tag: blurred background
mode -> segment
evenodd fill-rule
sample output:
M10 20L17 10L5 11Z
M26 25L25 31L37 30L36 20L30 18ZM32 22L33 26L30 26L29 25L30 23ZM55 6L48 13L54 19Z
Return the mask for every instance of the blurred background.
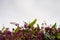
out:
M9 27L11 30L11 28L15 28L15 26L10 24L10 22L16 22L20 24L20 26L23 26L24 22L23 24L23 21L28 22L28 23L36 18L37 18L37 22L39 25L43 22L45 21L49 24L47 25L52 24L54 24L56 22L59 27L60 23L60 0L0 0L0 30L3 26L3 23L5 27Z

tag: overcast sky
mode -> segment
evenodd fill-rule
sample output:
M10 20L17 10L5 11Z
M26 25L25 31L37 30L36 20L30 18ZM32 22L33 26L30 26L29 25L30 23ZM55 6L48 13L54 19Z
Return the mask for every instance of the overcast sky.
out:
M57 24L60 24L60 0L0 0L0 26L4 25L3 24L7 27L9 26L11 29L13 27L10 27L11 26L9 22L13 21L14 22L20 23L22 26L23 22L24 21L28 22L33 20L33 19L37 18L37 23L40 24L43 22L44 19L48 24L54 24L52 23L57 22ZM0 28L2 28L1 26Z

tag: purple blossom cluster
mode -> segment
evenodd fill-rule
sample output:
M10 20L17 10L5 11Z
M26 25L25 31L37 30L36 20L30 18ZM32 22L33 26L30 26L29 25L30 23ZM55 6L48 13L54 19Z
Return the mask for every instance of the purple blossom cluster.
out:
M15 23L15 24L14 23L10 23L15 25L18 27L16 29L13 28L13 29L12 29L13 31L12 32L11 31L9 31L9 28L6 28L5 31L4 28L2 30L0 30L0 40L60 40L60 28L56 28L56 23L54 25L52 25L52 27L49 27L47 26L47 27L42 27L40 28L40 26L37 24L37 27L34 27L34 25L36 21L36 19L34 21L29 24L25 22L23 27L21 28L21 27L19 27L19 24ZM3 30L4 30L4 31Z

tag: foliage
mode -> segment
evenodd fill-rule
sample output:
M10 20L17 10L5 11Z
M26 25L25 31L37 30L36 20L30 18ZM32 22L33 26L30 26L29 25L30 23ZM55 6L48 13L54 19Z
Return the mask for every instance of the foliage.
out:
M38 23L37 25L38 26L34 28L34 24L36 23L37 19L35 19L30 23L29 24L25 22L24 26L23 27L23 28L20 27L18 23L12 22L10 23L13 24L18 27L15 29L14 28L12 32L8 30L10 29L9 28L5 28L5 25L2 29L1 31L0 29L0 40L60 40L60 28L56 29L56 22L51 28L49 27L45 27L44 30L41 29ZM47 26L48 26L48 25L47 24ZM5 29L5 30L4 31L4 29Z

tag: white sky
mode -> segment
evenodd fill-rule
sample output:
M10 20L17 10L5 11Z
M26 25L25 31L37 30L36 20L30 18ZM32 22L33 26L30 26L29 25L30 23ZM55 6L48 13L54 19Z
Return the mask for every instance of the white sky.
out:
M43 22L44 19L48 24L52 24L56 22L57 22L58 26L60 23L60 0L0 0L0 29L1 29L3 24L7 27L13 28L11 27L14 26L10 24L11 20L12 22L16 22L20 24L21 26L23 24L23 20L24 21L28 22L33 20L33 19L37 18L37 23L40 24Z

